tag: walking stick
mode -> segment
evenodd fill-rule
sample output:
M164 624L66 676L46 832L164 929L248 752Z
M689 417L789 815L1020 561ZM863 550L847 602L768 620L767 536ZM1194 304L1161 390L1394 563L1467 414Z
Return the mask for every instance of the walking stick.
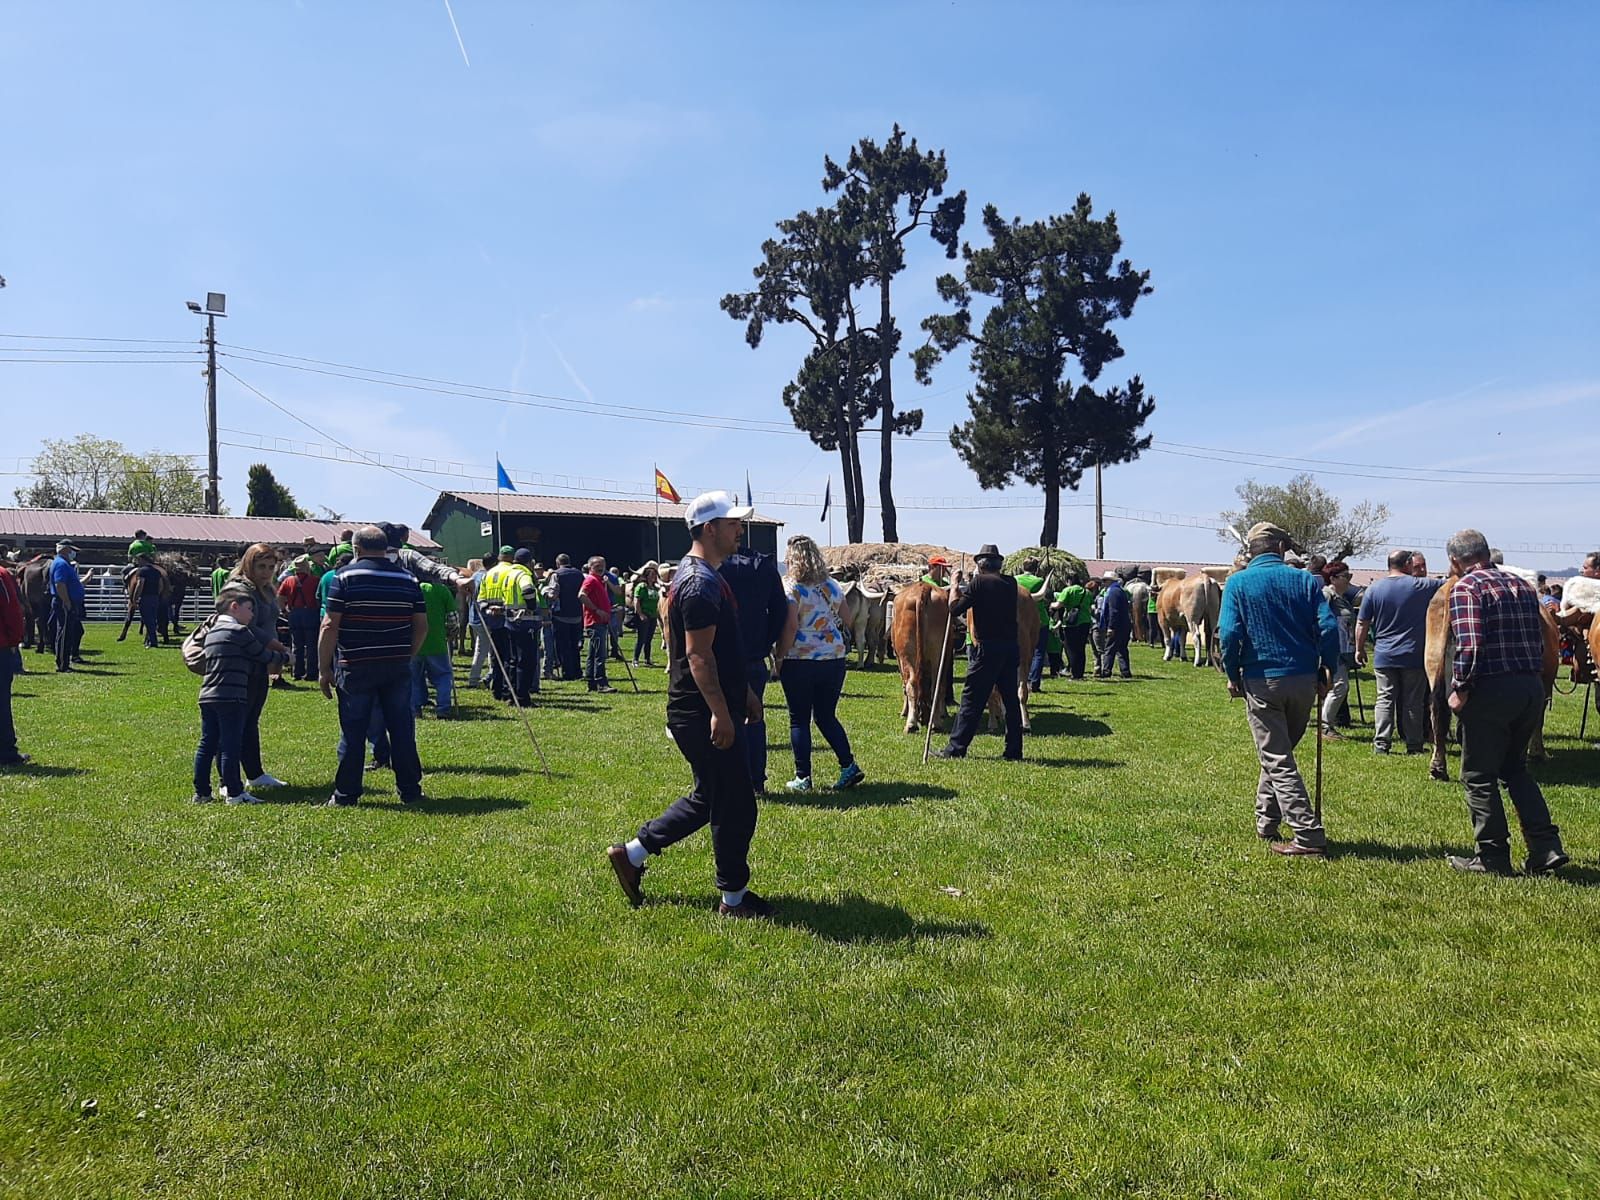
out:
M626 671L632 684L635 694L640 694L640 690L637 683L626 655L620 655L618 660L623 662Z
M953 610L947 607L947 618L941 650L938 670L933 685L926 729L922 762L925 766L931 753L931 739L937 711L940 692L944 685L944 673L953 627Z
M1585 698L1583 704L1580 725L1579 740L1581 742L1585 735L1586 731L1587 713L1588 714L1593 687L1592 681L1586 688Z
M515 686L509 686L508 689L523 725L539 758L546 778L551 778L552 774L547 760L538 742L527 714L516 694ZM511 676L492 637L488 637L488 644L493 658L502 678L510 684ZM478 605L481 627L487 635L488 631L485 614L479 601L473 600L474 604Z

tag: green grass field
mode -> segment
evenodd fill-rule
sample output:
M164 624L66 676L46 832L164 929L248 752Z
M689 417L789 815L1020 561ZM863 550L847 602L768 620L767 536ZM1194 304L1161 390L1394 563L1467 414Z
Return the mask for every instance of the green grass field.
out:
M921 739L900 734L897 674L852 674L843 714L870 782L853 792L765 800L753 853L756 888L782 906L776 924L718 919L705 834L652 861L646 908L627 907L601 853L682 790L688 771L663 734L663 671L642 672L643 696L589 697L578 684L555 687L534 716L556 778L540 776L520 726L482 692L466 692L467 719L419 726L431 804L402 809L385 774L356 810L326 810L337 730L333 706L309 687L272 695L263 723L267 768L295 784L259 808L189 805L196 683L176 658L90 629L91 668L18 680L17 723L38 767L0 777L0 1195L20 1197L1189 1197L1600 1196L1600 752L1578 745L1579 701L1558 697L1541 778L1575 861L1563 878L1494 880L1454 875L1442 855L1471 845L1461 786L1429 783L1423 758L1376 759L1361 740L1327 747L1326 821L1337 853L1327 861L1279 860L1253 837L1254 761L1240 705L1227 702L1219 677L1136 648L1134 683L1053 685L1037 700L1027 764L1005 764L987 735L966 762L920 766ZM773 777L789 777L785 718L772 689Z

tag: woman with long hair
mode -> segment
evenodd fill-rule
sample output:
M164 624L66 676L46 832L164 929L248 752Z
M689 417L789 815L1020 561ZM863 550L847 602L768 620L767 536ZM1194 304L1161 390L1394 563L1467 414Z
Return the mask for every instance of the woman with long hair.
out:
M834 786L836 791L858 785L865 776L855 761L847 735L835 712L845 681L848 648L845 640L842 610L845 600L843 589L829 575L825 562L813 538L798 534L787 541L785 589L790 612L774 653L774 671L783 689L790 720L790 740L796 766L796 777L786 785L788 792L811 792L811 727L813 720L839 761L841 772Z
M231 572L230 580L249 592L253 601L253 615L250 627L264 648L281 654L286 649L277 634L278 606L275 579L278 555L274 547L258 542L247 549ZM267 667L257 664L251 667L247 688L247 704L240 753L240 764L250 790L285 786L284 782L266 773L262 765L260 739L260 718L269 693L269 673Z
M636 641L632 659L633 665L639 665L642 653L644 665L653 667L652 654L655 631L659 620L661 593L657 566L654 562L646 564L632 590L632 606L637 620Z

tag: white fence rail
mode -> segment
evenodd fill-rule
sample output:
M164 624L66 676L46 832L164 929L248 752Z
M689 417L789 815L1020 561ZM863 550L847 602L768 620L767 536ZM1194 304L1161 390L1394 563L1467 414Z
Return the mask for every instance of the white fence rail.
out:
M126 594L122 580L122 566L118 564L92 564L78 563L79 571L84 578L86 598L86 621L122 622L126 615ZM209 572L186 596L180 616L180 623L186 625L202 619L211 610L212 602Z

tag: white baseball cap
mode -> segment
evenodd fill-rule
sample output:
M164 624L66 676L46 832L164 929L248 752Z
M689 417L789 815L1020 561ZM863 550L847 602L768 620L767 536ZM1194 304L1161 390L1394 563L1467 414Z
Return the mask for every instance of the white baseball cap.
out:
M726 518L743 519L753 515L754 509L739 503L738 497L726 490L708 492L698 496L688 504L685 514L686 525L691 529L713 520Z

